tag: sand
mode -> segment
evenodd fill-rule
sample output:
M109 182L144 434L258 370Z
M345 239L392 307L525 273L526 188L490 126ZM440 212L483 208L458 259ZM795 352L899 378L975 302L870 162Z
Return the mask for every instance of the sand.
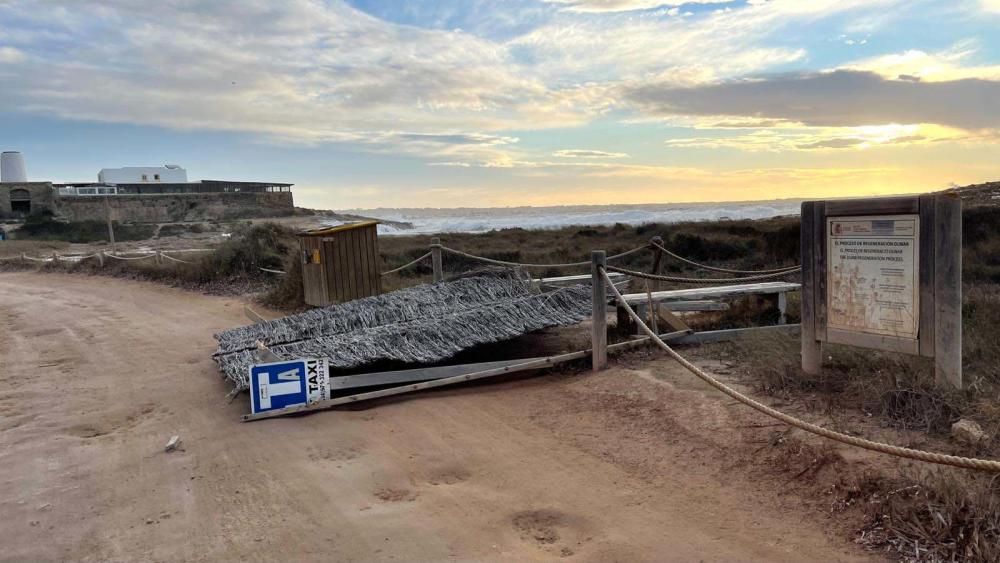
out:
M603 373L556 374L432 392L294 418L239 423L249 406L245 396L228 405L222 400L227 390L211 359L214 331L246 322L241 301L126 280L59 274L6 273L0 281L0 559L102 561L432 561L436 560L699 561L869 561L829 520L792 493L747 481L729 450L741 435L724 429L735 419L717 398L681 376L668 362L647 370L619 365ZM173 434L182 437L180 449L166 454L164 447Z

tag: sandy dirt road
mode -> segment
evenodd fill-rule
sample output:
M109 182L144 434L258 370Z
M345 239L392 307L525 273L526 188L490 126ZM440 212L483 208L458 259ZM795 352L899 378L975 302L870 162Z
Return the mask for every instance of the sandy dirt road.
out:
M245 322L240 301L123 280L54 274L9 273L0 275L0 560L165 561L274 560L297 561L573 560L586 561L852 561L869 559L794 498L747 485L720 453L725 433L706 431L726 422L728 416L693 386L658 385L649 378L664 376L620 367L598 374L554 375L417 395L351 410L243 424L237 418L249 408L245 397L226 405L225 387L210 358L214 331ZM162 448L173 433L182 436L184 450L165 454ZM687 404L683 413L663 401Z

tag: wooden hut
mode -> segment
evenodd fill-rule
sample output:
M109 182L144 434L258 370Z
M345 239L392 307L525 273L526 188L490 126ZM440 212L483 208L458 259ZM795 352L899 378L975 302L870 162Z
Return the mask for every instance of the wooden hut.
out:
M380 259L377 236L377 221L367 221L307 231L299 233L302 262L302 272L305 303L316 306L325 306L379 294L381 293Z

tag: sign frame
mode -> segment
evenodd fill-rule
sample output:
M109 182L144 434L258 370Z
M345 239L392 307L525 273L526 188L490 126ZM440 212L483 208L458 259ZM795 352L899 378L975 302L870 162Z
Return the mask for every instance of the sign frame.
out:
M802 304L802 369L807 373L819 373L823 343L843 344L934 358L936 383L940 386L962 387L961 349L961 257L962 205L958 194L947 193L918 196L812 201L803 202L801 208ZM917 335L913 338L838 328L829 326L828 293L828 219L900 216L919 217L916 239L918 251L915 268Z

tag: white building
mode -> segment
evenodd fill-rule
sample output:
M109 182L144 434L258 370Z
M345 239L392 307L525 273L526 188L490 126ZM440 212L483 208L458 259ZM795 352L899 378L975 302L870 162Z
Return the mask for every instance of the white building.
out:
M98 183L109 184L166 183L188 183L186 170L177 165L169 164L162 167L138 167L106 168L99 171L98 178Z

